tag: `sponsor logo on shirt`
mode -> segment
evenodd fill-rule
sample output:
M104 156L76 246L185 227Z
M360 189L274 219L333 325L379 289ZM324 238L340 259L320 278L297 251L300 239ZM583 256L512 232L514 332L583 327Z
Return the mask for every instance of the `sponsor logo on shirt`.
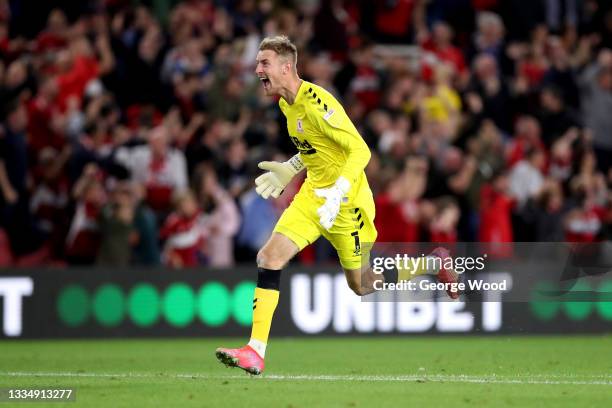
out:
M294 136L290 136L291 139L294 144L298 150L301 154L305 154L307 155L316 153L316 149L306 140L301 140Z

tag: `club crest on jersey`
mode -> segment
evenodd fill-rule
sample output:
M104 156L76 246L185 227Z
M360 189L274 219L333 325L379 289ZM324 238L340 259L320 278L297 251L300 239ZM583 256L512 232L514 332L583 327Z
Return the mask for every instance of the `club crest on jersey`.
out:
M303 123L301 119L297 119L297 131L300 133L304 133L303 124Z

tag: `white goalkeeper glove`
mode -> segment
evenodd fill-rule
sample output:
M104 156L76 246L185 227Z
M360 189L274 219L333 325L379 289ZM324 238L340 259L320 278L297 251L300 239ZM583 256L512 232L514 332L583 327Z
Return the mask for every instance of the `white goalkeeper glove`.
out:
M332 227L340 210L340 206L344 197L350 189L350 183L345 177L339 177L335 184L332 187L323 189L315 189L314 191L317 196L325 198L325 202L322 206L318 208L317 213L320 218L320 223L326 230L330 230Z
M286 186L292 179L297 174L304 168L299 153L284 162L279 162L265 161L258 163L258 167L263 170L269 170L255 179L256 191L262 198L267 199L271 196L274 198L278 198Z

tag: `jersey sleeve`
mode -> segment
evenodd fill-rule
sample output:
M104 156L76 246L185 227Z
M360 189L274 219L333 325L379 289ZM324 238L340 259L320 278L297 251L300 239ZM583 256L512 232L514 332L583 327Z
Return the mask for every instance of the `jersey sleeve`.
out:
M323 134L328 137L336 143L343 149L347 156L346 162L341 172L340 176L345 178L353 185L364 170L370 159L371 153L369 148L343 109L331 109L322 112L317 110L312 112L313 120L316 125Z

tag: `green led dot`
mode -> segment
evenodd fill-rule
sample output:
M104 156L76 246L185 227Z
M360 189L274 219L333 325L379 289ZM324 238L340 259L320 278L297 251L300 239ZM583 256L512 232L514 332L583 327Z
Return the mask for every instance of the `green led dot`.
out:
M162 305L163 314L170 325L178 327L183 327L187 325L193 320L195 312L195 298L192 288L186 284L182 283L176 283L171 285L167 288L163 298Z
M160 314L160 297L156 288L152 285L147 283L143 283L134 286L129 295L127 308L130 317L134 324L141 327L147 327L153 325L158 321Z
M610 300L612 295L612 281L607 281L602 284L599 288L598 292L600 292L600 298L606 300L601 300L596 303L596 307L599 314L602 318L609 321L612 320L612 301Z
M532 292L532 298L530 302L530 305L532 312L538 319L547 321L553 319L558 312L560 303L557 299L549 294L559 289L555 284L547 281L543 281L536 284Z
M593 307L593 302L589 301L570 300L563 303L564 308L567 315L571 320L578 321L586 319L591 312ZM564 297L570 299L580 299L584 298L584 294L581 292L587 292L591 290L591 288L587 281L578 281Z
M61 290L60 294L57 301L57 312L60 320L67 326L72 327L76 327L86 322L89 316L90 311L89 296L86 290L81 286L76 284L67 286Z
M243 281L234 288L232 306L232 310L234 319L239 325L248 326L252 324L253 304L253 297L256 284L251 281Z
M120 287L114 284L107 284L100 286L93 298L93 313L96 319L101 326L112 327L118 325L123 320L125 311L125 301L123 292Z
M198 316L204 324L215 327L224 324L230 316L230 294L226 287L222 284L217 282L211 282L202 286L198 294L198 303L197 301Z

